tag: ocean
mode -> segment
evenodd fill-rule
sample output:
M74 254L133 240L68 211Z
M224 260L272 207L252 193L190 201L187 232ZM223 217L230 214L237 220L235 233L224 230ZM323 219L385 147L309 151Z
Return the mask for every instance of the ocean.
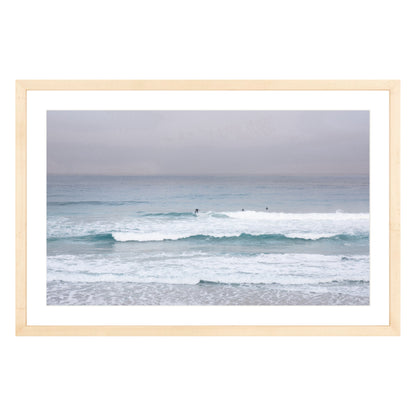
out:
M78 176L47 175L47 305L369 305L369 180L367 175L344 176Z

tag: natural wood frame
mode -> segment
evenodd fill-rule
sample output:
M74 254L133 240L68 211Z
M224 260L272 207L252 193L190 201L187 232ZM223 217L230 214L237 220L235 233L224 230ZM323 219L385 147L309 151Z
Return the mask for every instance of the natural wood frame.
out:
M17 80L16 85L16 335L48 335L97 336L110 335L189 336L220 335L233 336L312 335L316 336L337 335L400 335L400 81L394 80ZM302 90L306 91L319 90L352 90L389 91L389 110L390 148L389 169L390 175L389 236L389 325L363 326L293 326L275 325L245 326L230 325L210 326L87 326L27 326L27 148L27 94L29 90L189 90L285 90L289 91Z

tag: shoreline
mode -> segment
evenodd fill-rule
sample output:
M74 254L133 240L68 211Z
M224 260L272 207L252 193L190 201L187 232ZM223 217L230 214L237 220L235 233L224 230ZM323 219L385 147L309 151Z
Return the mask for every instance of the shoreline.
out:
M339 285L329 284L307 289L296 288L291 289L277 284L250 284L242 285L232 284L200 283L196 285L151 283L113 282L78 282L48 281L47 286L47 305L64 306L76 305L103 306L151 305L180 306L201 306L205 305L218 306L235 306L290 305L297 306L308 305L312 306L351 305L369 305L369 282L359 282L355 285ZM358 288L361 294L350 294L354 286ZM362 292L366 285L367 296L363 296Z

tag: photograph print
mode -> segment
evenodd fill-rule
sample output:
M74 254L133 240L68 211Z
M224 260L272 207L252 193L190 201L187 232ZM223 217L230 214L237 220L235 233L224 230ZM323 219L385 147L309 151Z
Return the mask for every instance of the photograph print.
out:
M47 305L369 305L370 272L369 261L369 111L57 111L47 111Z

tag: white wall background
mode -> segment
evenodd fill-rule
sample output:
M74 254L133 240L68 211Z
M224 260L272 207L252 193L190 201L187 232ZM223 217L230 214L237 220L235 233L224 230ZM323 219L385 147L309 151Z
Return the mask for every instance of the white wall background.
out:
M3 269L0 293L0 369L1 413L7 415L91 415L130 414L153 415L177 414L202 415L227 414L290 415L415 415L416 410L414 399L416 364L416 293L414 256L415 206L413 179L415 175L416 128L414 121L416 90L414 47L416 32L412 2L408 1L244 1L102 1L74 0L70 2L16 0L2 3L0 14L0 126L1 150L0 157L2 238L0 252ZM402 79L402 336L393 338L52 338L15 338L14 330L14 79Z

